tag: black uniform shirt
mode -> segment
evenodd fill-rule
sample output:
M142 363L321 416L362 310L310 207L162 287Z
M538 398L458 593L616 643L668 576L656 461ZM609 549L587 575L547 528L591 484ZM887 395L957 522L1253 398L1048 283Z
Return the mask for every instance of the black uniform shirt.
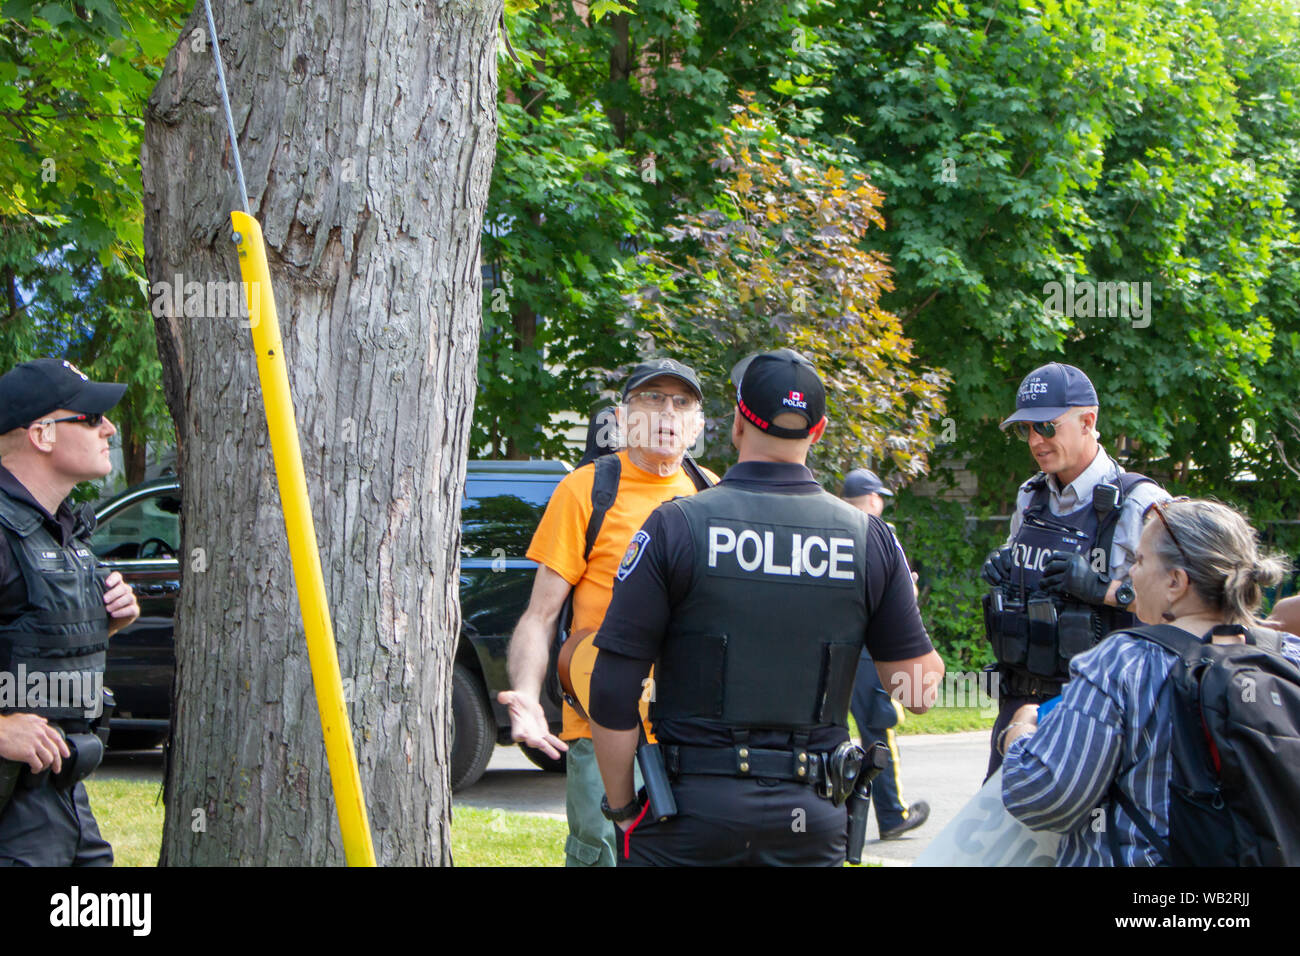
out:
M77 519L67 500L61 503L55 515L51 516L23 484L4 467L0 465L0 491L17 500L30 504L38 510L45 520L45 526L60 544L65 547L72 541ZM26 602L26 586L19 567L14 558L6 532L0 531L0 623L7 623L17 616L18 611Z
M642 528L649 539L631 572L615 582L612 599L595 642L597 648L648 663L657 660L673 609L687 595L694 572L694 547L685 517L678 508L666 502L652 513ZM887 662L919 658L934 650L917 609L910 572L898 542L882 520L871 515L869 522L865 588L868 613L864 635L867 649L875 660ZM806 467L795 463L750 462L734 464L721 481L728 486L761 492L797 495L819 495L825 493ZM671 720L656 723L655 734L665 741L726 746L731 743L730 731L717 722L701 720ZM842 727L817 732L810 743L815 749L830 748L848 736ZM770 732L753 738L755 746L779 746L789 739L789 732ZM593 699L593 717L599 707Z

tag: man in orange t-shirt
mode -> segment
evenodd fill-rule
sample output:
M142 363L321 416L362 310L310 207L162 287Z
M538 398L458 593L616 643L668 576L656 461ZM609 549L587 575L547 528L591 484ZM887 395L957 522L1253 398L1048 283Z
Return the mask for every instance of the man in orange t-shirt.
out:
M637 365L625 383L619 418L628 446L618 453L621 468L617 495L607 512L588 560L584 561L586 530L592 511L591 493L595 472L594 463L576 469L557 486L533 538L526 557L539 563L529 603L512 636L507 663L513 689L497 696L510 710L513 738L554 757L566 750L567 814L570 832L566 844L566 866L614 866L615 828L599 811L604 789L595 761L588 722L565 703L560 739L551 734L540 701L550 645L565 601L573 591L572 632L598 629L611 599L615 575L635 533L658 505L676 496L694 494L696 485L682 468L682 459L703 428L702 391L693 369L670 359L656 359ZM584 677L575 673L575 683L589 681L590 664Z

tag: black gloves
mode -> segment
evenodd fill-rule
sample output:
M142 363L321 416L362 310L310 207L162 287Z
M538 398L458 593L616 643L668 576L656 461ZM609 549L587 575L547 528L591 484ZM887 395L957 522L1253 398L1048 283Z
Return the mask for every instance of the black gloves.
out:
M990 585L996 587L1002 586L1009 580L1013 570L1012 551L1011 546L1005 546L990 553L981 571L981 577Z
M1071 597L1091 605L1103 605L1111 582L1109 578L1093 571L1086 556L1082 554L1056 551L1052 554L1044 569L1040 585L1043 590Z

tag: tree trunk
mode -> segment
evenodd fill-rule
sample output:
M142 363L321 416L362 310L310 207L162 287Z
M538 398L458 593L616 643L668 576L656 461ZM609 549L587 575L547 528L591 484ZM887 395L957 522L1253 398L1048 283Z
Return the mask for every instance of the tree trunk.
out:
M450 667L458 630L459 512L473 403L481 303L480 238L496 139L496 27L502 0L394 3L358 0L226 1L214 5L253 214L264 228L334 629L378 862L405 865L449 864ZM162 864L341 864L342 849L247 323L176 294L171 285L239 280L228 212L239 207L231 157L201 5L189 21L149 103L143 152L146 260L153 300L169 292L156 327L166 392L179 434L184 578L176 620L177 673Z
M127 487L132 487L144 481L147 464L147 444L141 431L128 421L123 421L121 425L121 448Z
M609 20L614 41L610 54L609 78L611 86L626 86L630 78L633 64L630 39L630 15L625 13L610 15ZM620 144L626 144L627 136L627 112L621 107L610 104L605 111Z

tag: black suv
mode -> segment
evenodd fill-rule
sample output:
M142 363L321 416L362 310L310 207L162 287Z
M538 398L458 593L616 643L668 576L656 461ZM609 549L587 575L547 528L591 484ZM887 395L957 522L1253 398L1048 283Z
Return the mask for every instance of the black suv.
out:
M509 688L505 662L508 639L529 598L536 565L523 556L555 486L571 469L559 462L470 461L462 510L461 581L462 627L455 654L452 697L453 729L451 776L453 791L474 784L484 772L497 743L510 743L509 713L496 700L497 691ZM180 584L179 543L180 485L176 476L165 476L142 483L96 506L98 525L91 545L105 570L118 570L135 588L142 611L139 620L113 637L108 653L106 685L116 693L117 709L112 722L111 745L125 750L157 746L169 734L174 667L173 618ZM547 770L563 770L563 763L523 747L532 761ZM560 725L559 710L545 698L542 703L556 733Z

